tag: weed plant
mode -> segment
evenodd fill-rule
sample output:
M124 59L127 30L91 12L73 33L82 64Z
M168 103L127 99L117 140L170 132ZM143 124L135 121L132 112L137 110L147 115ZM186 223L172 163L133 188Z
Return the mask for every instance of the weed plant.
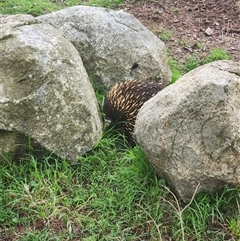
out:
M130 147L124 137L112 130L104 131L102 139L95 146L92 151L79 158L73 163L48 155L42 160L38 160L31 152L31 145L29 145L29 155L15 163L6 155L0 163L0 240L7 241L77 241L106 241L111 240L132 241L149 240L153 241L170 240L177 241L188 240L207 241L240 240L240 190L236 188L227 188L216 193L208 194L200 193L188 204L180 202L166 186L164 179L159 179L139 146ZM53 11L66 6L71 6L82 2L73 0L65 1L51 1L9 0L0 2L1 13L13 14L18 13L29 13L37 15ZM229 59L227 53L220 49L215 49L204 61L192 56L187 64L183 65L177 60L170 59L169 64L173 74L173 82L186 72L204 63L221 59ZM102 108L104 96L101 86L94 86L98 100L99 107ZM105 0L96 2L92 0L90 4L110 7L121 2Z

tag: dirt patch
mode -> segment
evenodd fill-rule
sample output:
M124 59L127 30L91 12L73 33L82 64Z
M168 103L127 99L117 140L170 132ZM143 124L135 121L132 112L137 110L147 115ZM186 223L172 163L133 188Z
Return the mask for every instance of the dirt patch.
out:
M158 36L165 40L165 43L169 50L172 57L180 59L184 62L189 56L193 54L200 58L205 56L213 49L217 47L221 48L228 52L234 61L240 61L240 0L184 0L162 0L158 1L148 0L146 1L127 1L121 6L124 11L128 12L135 16L139 21Z

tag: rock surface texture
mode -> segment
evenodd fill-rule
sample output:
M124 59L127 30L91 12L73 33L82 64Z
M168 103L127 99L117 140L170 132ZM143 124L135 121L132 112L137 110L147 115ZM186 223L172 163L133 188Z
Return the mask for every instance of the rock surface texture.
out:
M58 29L72 42L79 52L85 67L93 76L94 81L101 84L108 89L117 82L128 80L139 79L141 80L150 79L158 80L164 84L168 84L171 78L171 73L167 64L167 58L165 45L151 32L146 28L136 19L130 14L120 11L115 11L103 8L84 6L76 6L48 14L37 17L38 20L49 24Z
M198 190L207 191L213 191L223 187L226 184L231 184L236 186L240 186L240 63L236 63L229 61L217 61L196 69L183 76L174 84L167 87L143 105L137 117L135 129L135 138L145 151L151 163L152 163L160 177L165 178L180 197L186 200L192 196L198 184L200 185Z
M91 149L101 136L102 132L102 124L98 112L98 107L94 92L90 83L78 52L70 42L62 36L60 32L47 24L38 24L36 20L31 16L27 15L2 16L0 17L1 23L1 45L0 54L1 58L0 71L0 154L0 158L7 152L11 152L13 157L18 153L23 151L24 147L28 146L28 135L39 147L43 147L54 153L70 160L75 160L77 156Z

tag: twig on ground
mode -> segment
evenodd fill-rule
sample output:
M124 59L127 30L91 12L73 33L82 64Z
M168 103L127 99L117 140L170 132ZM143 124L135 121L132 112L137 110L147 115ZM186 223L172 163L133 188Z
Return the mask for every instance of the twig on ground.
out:
M173 208L177 213L179 217L181 229L182 235L182 240L185 241L184 222L183 224L183 222L182 213L190 206L193 201L196 194L200 185L200 183L197 184L199 185L197 185L190 201L183 209L181 209L179 201L175 194L166 186L165 185L163 186L174 198L176 202L177 206L178 207L173 206L175 205L173 204L169 201L163 198L161 199L172 206Z
M142 209L150 218L153 222L157 230L159 238L159 241L163 241L159 227L159 224L158 226L156 222L149 212L145 209L139 204L135 204Z

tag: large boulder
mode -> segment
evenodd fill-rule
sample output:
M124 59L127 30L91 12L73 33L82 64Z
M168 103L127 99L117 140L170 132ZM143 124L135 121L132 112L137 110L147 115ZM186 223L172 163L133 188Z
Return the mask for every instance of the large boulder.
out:
M38 24L32 16L26 15L20 15L6 16L0 15L1 22L0 29L1 35L0 42L1 46L0 53L1 58L0 73L0 159L6 153L10 153L13 158L17 154L25 151L24 147L28 147L32 143L37 143L39 148L45 148L54 153L70 160L74 160L78 156L91 149L101 136L102 132L102 125L98 111L98 106L94 92L85 70L78 52L70 42L62 36L60 32L48 24Z
M163 84L168 84L171 78L171 73L167 64L167 58L165 45L151 32L146 28L136 19L130 14L120 11L115 11L103 8L84 6L76 6L55 12L37 17L38 20L49 24L58 29L75 45L81 56L85 67L92 75L95 82L100 83L108 89L117 82L136 79L149 79L160 80Z
M196 69L181 77L176 83L169 86L164 89L143 105L137 117L135 129L135 137L137 141L144 150L160 177L165 178L179 196L184 199L189 199L193 194L199 182L199 191L213 191L223 187L226 184L231 184L236 186L240 186L240 63L236 63L229 61L217 61Z

